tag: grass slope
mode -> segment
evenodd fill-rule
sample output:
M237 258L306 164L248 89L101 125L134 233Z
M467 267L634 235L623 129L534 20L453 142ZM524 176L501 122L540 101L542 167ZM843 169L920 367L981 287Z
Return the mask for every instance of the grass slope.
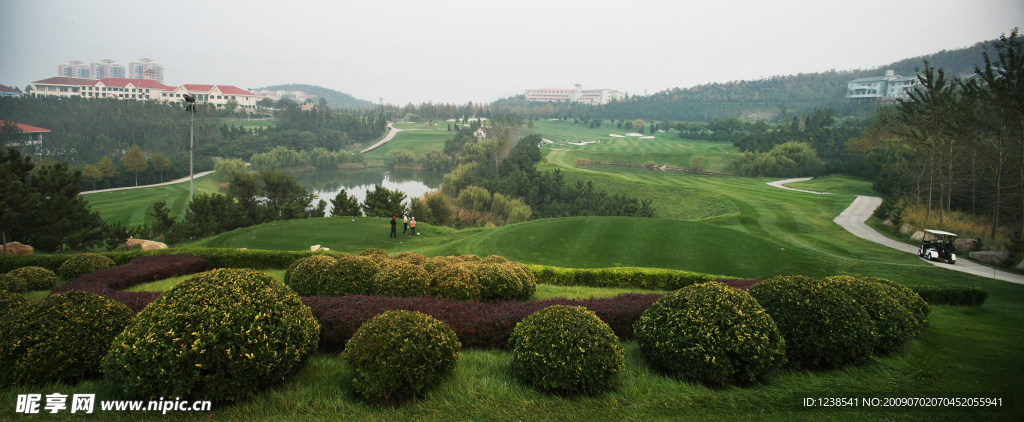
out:
M386 162L389 158L389 152L396 149L405 149L411 151L418 157L423 155L431 149L443 150L445 141L453 136L453 132L449 132L445 130L406 130L396 134L390 141L364 154L366 160L382 160Z
M92 210L100 213L103 220L111 224L118 222L129 227L133 227L144 224L150 224L156 220L151 216L154 202L165 201L171 212L171 216L178 219L183 217L187 208L190 189L190 183L186 181L170 185L87 194L82 196L89 204ZM217 193L219 184L214 173L195 180L196 194L205 193Z

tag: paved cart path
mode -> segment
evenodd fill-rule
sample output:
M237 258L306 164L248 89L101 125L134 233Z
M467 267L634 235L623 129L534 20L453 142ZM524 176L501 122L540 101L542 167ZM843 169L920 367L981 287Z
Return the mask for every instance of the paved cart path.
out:
M114 191L132 189L144 188L169 185L189 181L189 177L182 178L167 182L154 184L135 186L123 187L88 191L79 193L79 195L83 195L97 193ZM214 173L214 171L207 171L193 175L196 179L209 174Z
M871 217L874 211L882 202L882 198L867 196L858 196L850 206L834 219L834 222L856 236L906 253L917 254L918 247L893 240L879 233L865 224L866 220ZM947 269L1024 285L1024 275L1015 274L984 266L965 259L958 259L956 264L941 263L922 259L922 261ZM810 180L810 178L792 179L769 183L773 186L792 190L820 194L825 194L821 192L806 191L781 186L787 183Z
M387 136L380 141L369 147L361 151L362 154L368 151L372 150L389 141L394 137L396 133L403 131L403 129L399 129L392 127L390 131Z

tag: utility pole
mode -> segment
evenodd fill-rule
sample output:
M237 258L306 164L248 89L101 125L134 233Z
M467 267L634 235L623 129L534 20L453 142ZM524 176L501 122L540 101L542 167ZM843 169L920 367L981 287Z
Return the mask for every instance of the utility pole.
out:
M193 160L194 138L194 115L197 111L196 97L185 93L184 98L186 102L185 108L188 113L189 111L190 119L190 142L189 146L190 158L190 192L189 201L191 204L194 194L194 181Z

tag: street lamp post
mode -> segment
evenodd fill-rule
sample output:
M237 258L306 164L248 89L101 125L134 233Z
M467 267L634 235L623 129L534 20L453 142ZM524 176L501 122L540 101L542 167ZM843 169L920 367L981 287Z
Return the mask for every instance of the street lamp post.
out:
M192 202L194 194L194 181L193 160L194 138L194 115L197 111L196 97L186 94L185 93L184 98L187 103L185 107L186 111L189 112L190 118L190 142L189 146L190 158L190 191L189 202Z

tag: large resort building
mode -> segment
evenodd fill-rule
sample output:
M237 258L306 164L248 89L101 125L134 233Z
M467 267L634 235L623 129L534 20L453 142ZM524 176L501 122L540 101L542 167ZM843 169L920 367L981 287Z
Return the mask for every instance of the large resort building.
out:
M528 101L557 102L574 102L592 105L601 105L613 101L623 101L625 98L625 94L621 92L609 89L605 89L583 90L581 84L575 84L575 89L529 89L525 91L525 96Z
M903 77L895 74L895 70L886 70L884 76L868 77L856 79L848 82L848 87L846 99L858 101L869 100L877 100L890 101L907 98L909 97L908 91L913 89L919 82L918 77Z
M103 98L165 102L183 102L185 94L193 95L200 103L209 103L222 108L228 101L233 100L243 109L256 109L256 94L234 86L222 85L183 84L176 87L164 85L152 79L124 78L108 78L100 80L68 77L53 77L31 83L34 89L30 94L35 97L45 97L49 96L64 97Z

